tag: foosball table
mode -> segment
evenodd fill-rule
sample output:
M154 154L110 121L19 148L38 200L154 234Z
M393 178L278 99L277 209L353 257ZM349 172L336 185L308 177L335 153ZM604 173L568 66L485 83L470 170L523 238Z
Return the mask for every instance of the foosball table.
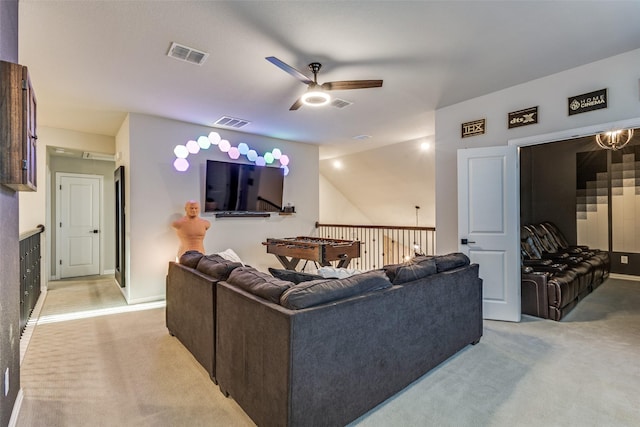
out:
M266 242L261 243L267 247L267 252L275 255L282 265L287 269L294 270L301 259L313 261L323 266L329 266L331 261L338 261L337 268L346 268L352 258L356 258L360 257L360 241L334 239L314 237L299 236L288 238L267 238Z

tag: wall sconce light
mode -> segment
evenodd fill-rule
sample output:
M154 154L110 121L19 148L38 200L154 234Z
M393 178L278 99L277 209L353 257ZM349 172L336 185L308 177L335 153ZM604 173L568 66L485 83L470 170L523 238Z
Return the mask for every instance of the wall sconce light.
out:
M599 146L604 149L614 150L618 150L622 148L628 144L632 138L634 133L633 129L628 129L624 130L617 130L600 133L596 135L596 141Z

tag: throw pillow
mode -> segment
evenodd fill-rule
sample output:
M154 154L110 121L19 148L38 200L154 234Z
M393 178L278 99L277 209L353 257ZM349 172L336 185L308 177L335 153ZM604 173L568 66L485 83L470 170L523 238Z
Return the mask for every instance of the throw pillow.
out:
M430 260L425 260L418 264L410 263L404 265L400 265L394 272L394 277L391 282L395 285L398 285L412 282L437 273L437 268L435 260L429 259Z
M190 250L181 255L179 262L180 264L191 268L195 268L200 260L204 256L200 251Z
M196 269L204 274L208 275L217 280L226 280L231 272L235 269L242 266L242 264L235 262L231 262L215 254L211 255L203 256L197 264Z
M391 283L388 278L382 270L374 270L342 279L332 279L318 280L303 282L290 288L283 293L280 299L280 304L290 309L301 309L358 295L391 287Z
M434 256L420 255L419 256L415 256L415 257L411 259L411 262L415 264L419 264L424 262L428 262L430 260L434 259Z
M237 254L230 248L218 253L218 255L219 255L225 259L233 262L237 262L243 265L244 266L245 265Z
M319 275L291 270L282 269L268 268L269 271L273 277L283 280L291 282L297 284L306 281L314 280L323 279L323 277Z
M470 260L465 254L461 253L452 253L446 255L438 256L434 257L437 267L437 271L440 272L454 269L460 267L465 266L470 264Z
M385 273L392 283L395 279L396 274L398 270L399 269L404 266L409 265L408 263L403 263L399 264L395 264L385 265L382 268Z
M293 286L292 282L286 281L273 277L266 273L261 272L251 267L240 267L233 270L226 281L230 284L238 287L246 291L275 303L279 303L281 295L288 289Z

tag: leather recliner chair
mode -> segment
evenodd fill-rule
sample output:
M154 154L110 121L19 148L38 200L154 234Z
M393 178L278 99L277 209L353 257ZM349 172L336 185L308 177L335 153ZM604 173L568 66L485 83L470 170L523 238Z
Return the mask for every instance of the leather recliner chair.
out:
M579 301L608 277L610 266L608 253L592 250L583 246L570 246L558 228L551 222L521 226L521 252L522 274L521 281L522 313L554 320L559 320L577 305Z

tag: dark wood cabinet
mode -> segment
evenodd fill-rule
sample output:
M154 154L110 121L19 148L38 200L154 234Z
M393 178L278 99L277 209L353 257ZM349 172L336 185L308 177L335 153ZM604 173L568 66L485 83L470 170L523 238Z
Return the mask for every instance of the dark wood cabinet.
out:
M27 67L9 62L0 61L0 183L17 191L36 191L36 143L37 139L36 98L31 83Z

